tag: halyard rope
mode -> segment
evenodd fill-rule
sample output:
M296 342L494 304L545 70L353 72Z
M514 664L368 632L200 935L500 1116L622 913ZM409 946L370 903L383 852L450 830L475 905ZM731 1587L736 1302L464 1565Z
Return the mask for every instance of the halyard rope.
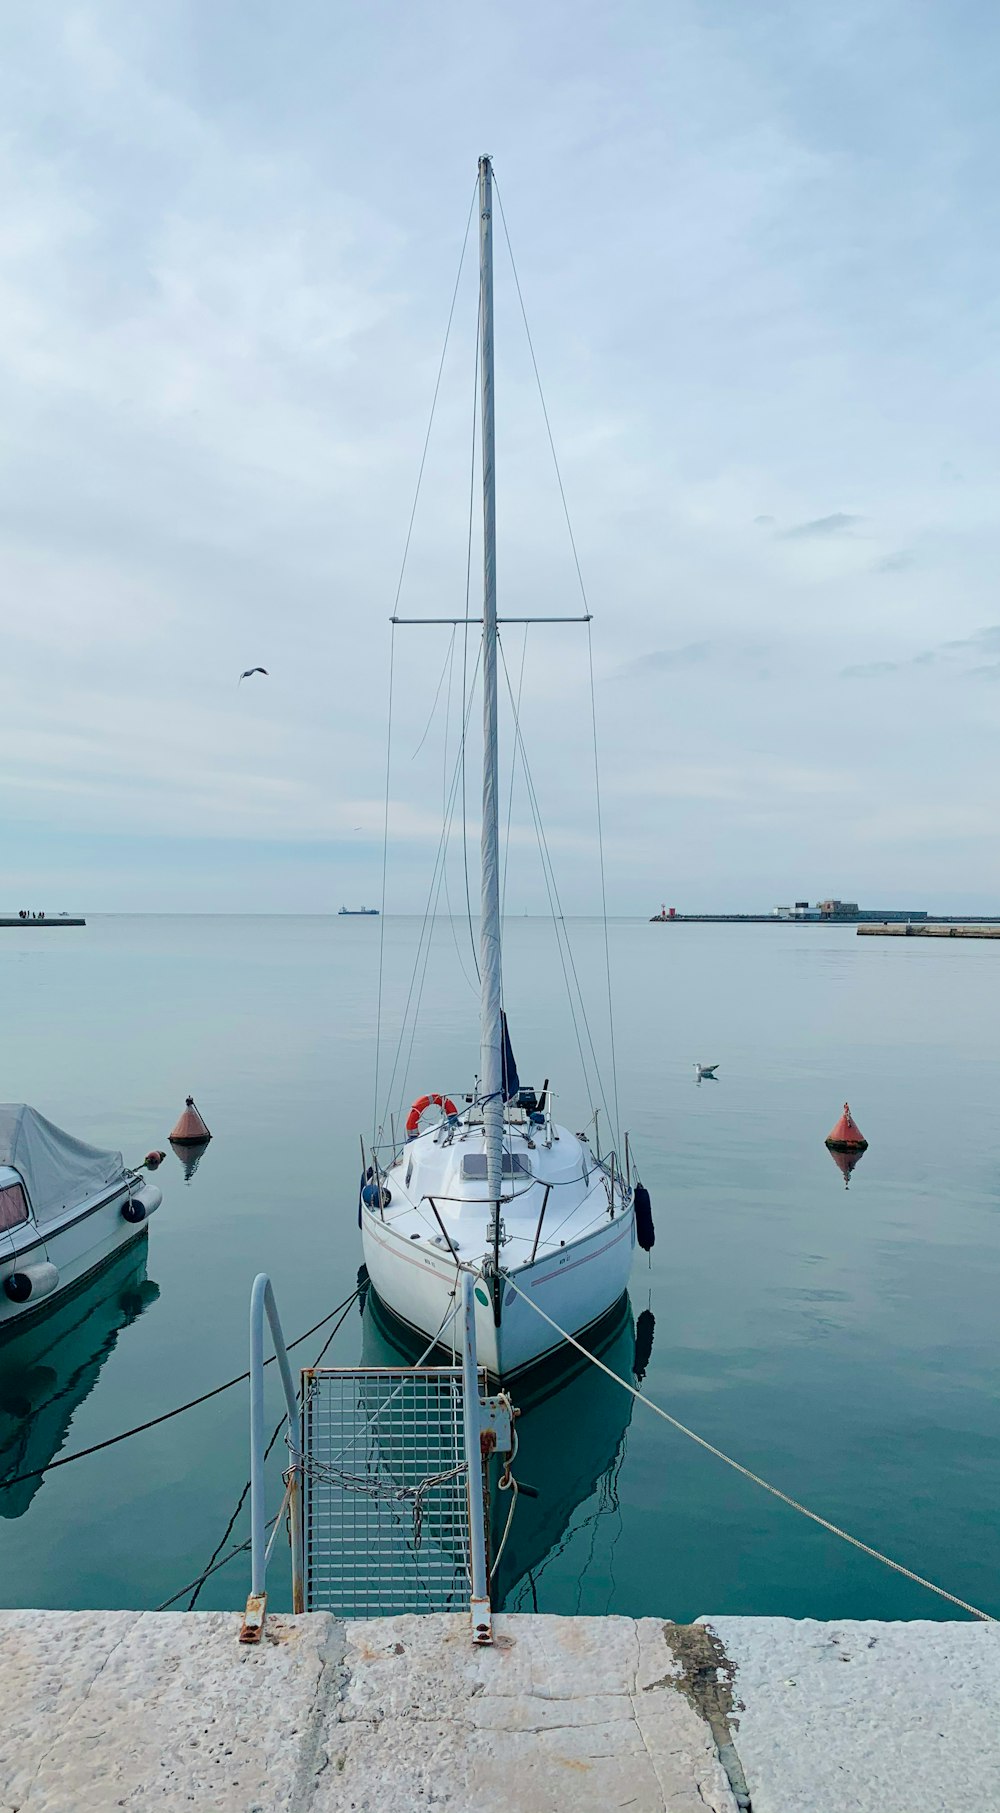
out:
M835 1536L913 1582L984 1622L995 1622L994 1616L976 1607L879 1551L802 1504L742 1464L674 1417L615 1372L558 1324L506 1274L505 1281L550 1327L594 1365L676 1430L689 1438L704 1450L777 1499Z

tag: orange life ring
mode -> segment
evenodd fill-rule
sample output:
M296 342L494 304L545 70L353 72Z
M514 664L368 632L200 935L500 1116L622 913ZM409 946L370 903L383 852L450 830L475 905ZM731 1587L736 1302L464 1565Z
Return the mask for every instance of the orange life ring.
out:
M413 1103L406 1121L406 1132L409 1139L416 1135L422 1114L432 1104L439 1105L444 1116L450 1121L458 1122L458 1111L451 1099L432 1092L419 1098Z

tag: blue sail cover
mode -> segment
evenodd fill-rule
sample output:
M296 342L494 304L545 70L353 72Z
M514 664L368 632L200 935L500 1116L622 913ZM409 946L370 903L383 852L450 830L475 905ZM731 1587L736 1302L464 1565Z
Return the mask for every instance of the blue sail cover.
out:
M502 1013L503 1040L502 1064L503 1090L503 1099L507 1101L517 1094L520 1086L517 1069L510 1038L506 1013Z

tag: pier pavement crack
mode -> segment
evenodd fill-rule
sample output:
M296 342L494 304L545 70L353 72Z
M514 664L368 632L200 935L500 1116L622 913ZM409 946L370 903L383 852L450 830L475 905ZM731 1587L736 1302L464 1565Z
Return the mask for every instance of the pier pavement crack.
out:
M331 1619L331 1627L319 1653L319 1668L309 1707L303 1722L299 1758L288 1806L291 1813L309 1813L321 1777L331 1761L330 1748L331 1725L337 1723L337 1711L345 1696L350 1679L350 1671L346 1663L347 1635L344 1620ZM338 1761L338 1770L344 1766Z
M129 1621L117 1639L113 1642L88 1683L77 1704L61 1728L57 1737L42 1752L37 1762L23 1799L16 1804L27 1811L39 1776L47 1761L64 1742L70 1729L86 1706L96 1686L116 1652L131 1635L144 1614L140 1612L129 1614Z

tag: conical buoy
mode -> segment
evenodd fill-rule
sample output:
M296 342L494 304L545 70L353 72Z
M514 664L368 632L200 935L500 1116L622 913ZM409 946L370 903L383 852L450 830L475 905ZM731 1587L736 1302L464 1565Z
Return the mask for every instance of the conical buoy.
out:
M185 1109L171 1133L169 1137L171 1145L200 1145L210 1140L212 1136L203 1119L194 1104L193 1098L189 1095L186 1099Z
M824 1142L831 1151L858 1152L865 1150L868 1144L852 1117L848 1104L845 1101L843 1115Z

